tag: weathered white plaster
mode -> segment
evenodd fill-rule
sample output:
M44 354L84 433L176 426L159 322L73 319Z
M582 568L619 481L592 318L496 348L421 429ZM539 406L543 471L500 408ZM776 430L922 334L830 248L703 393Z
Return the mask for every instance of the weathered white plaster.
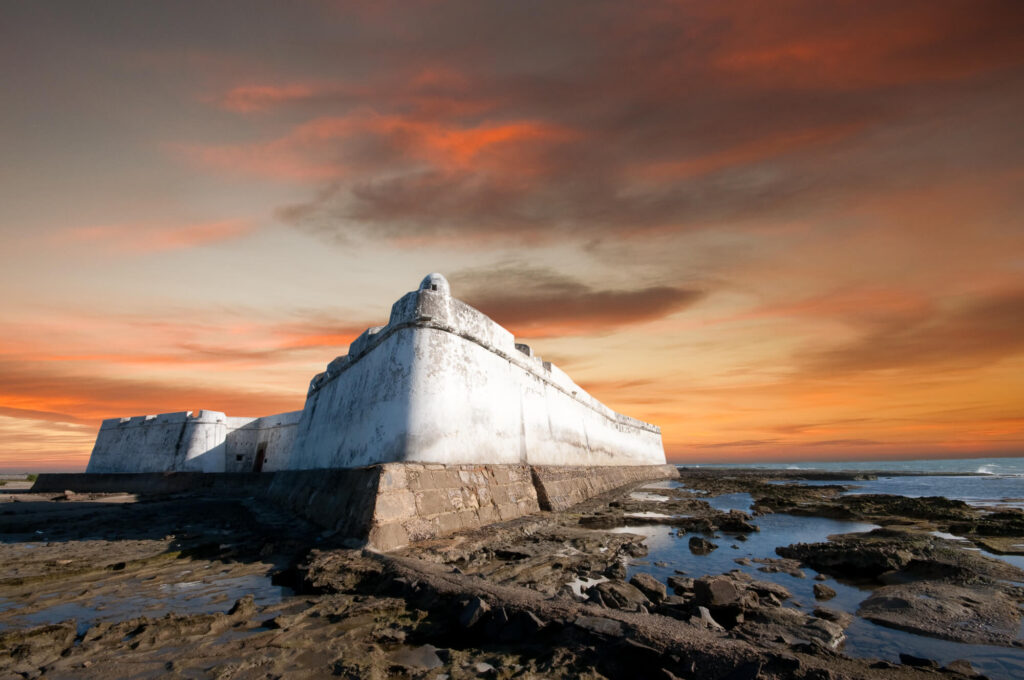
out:
M296 411L253 419L245 418L228 418L229 426L235 421L234 426L230 428L226 438L225 459L225 472L249 472L254 470L258 454L262 447L264 455L261 471L272 471L288 469L297 428L302 412Z
M449 283L440 274L432 274L393 305L387 325L368 329L350 345L348 354L334 360L311 381L304 410L260 418L233 418L219 412L182 413L103 421L87 472L150 472L170 470L252 471L262 449L264 470L342 468L392 462L463 464L600 465L656 465L666 463L659 428L613 411L586 393L557 367L535 355L530 347L516 343L512 334L480 312L451 296Z
M415 290L394 303L388 325L370 329L351 344L348 355L335 360L311 382L291 461L292 469L362 466L380 462L487 463L525 463L537 465L654 465L666 462L659 428L612 411L585 392L557 367L536 357L526 345L516 346L513 335L477 310L452 297L442 276L433 273Z
M101 426L87 469L89 473L159 472L170 471L229 472L252 471L259 444L265 444L264 470L285 469L287 465L300 415L299 411L260 418L227 417L223 412L203 410L196 414L185 412L105 420ZM242 462L236 459L242 454Z

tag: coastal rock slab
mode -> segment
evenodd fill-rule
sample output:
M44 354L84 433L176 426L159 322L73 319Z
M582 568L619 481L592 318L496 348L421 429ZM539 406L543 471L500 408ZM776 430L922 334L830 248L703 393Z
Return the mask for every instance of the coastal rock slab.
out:
M992 586L961 586L939 582L925 581L914 583L881 587L861 604L857 614L875 623L923 635L965 643L1014 646L1022 646L1016 635L1020 629L1021 613L1016 602L1000 589Z

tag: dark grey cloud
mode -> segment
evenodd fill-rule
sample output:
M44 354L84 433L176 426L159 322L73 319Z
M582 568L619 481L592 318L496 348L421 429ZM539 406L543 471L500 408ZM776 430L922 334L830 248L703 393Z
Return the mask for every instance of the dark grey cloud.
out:
M496 10L491 6L444 5L425 18L412 11L398 23L409 40L378 70L365 74L358 91L333 90L329 102L314 92L293 102L297 113L345 116L369 102L375 113L460 131L525 121L558 127L573 134L498 144L456 168L409 155L408 130L326 141L352 175L322 186L307 200L280 208L282 221L329 238L352 236L389 239L445 237L464 241L631 235L733 224L741 220L804 217L854 202L862 195L928 185L965 171L994 172L1015 166L1024 135L1015 121L1024 99L1024 50L1006 22L1022 13L1016 3L906 3L894 8L885 4L791 2L786 12L757 3L731 5L653 4L641 9L608 3L534 5ZM367 19L371 30L382 26L375 15ZM420 78L429 68L442 74L435 78ZM413 61L404 58L413 51L424 57Z
M626 289L594 287L549 269L527 266L506 265L483 271L478 270L459 272L451 277L458 296L519 335L534 337L608 331L628 325L652 321L693 306L706 296L703 290L657 285Z

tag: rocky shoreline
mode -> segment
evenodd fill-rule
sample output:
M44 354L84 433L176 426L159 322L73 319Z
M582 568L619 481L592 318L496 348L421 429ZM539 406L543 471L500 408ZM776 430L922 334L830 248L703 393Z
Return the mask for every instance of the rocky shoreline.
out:
M97 678L150 676L242 678L308 677L511 678L868 678L981 677L968 659L940 661L911 654L887 660L845 654L846 635L859 620L929 638L1005 649L1024 668L1021 632L1024 570L979 552L1019 554L1024 543L1024 512L1007 508L991 511L942 498L842 494L871 473L684 469L679 484L628 487L559 512L540 513L385 554L349 548L309 524L250 498L9 493L0 499L0 677ZM815 541L780 544L773 556L732 558L733 567L713 573L684 573L668 560L650 562L650 546L638 525L662 532L696 560L742 553L738 548L764 533L765 518L777 514L859 521L876 528ZM713 507L715 496L750 494L751 512ZM839 607L844 583L856 583L865 593L854 611ZM812 603L779 581L813 584Z

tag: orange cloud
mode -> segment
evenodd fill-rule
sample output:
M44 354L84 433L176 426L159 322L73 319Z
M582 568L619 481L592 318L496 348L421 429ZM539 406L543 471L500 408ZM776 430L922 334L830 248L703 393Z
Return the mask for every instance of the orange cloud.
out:
M466 126L424 121L404 116L360 113L342 117L323 117L308 121L292 129L287 135L271 141L245 145L220 147L190 147L183 149L190 158L208 167L238 173L292 180L338 179L357 171L381 166L389 162L404 163L420 161L440 169L451 170L479 164L487 153L500 153L502 161L525 160L520 156L510 158L508 153L517 154L519 146L543 143L556 143L574 138L575 133L561 126L530 120ZM520 166L504 168L508 171L523 171ZM487 165L497 168L498 159L492 159Z
M325 92L324 87L307 84L296 83L281 86L267 85L250 85L234 87L223 96L218 102L219 106L227 110L240 113L247 113L261 111L285 103L305 100Z
M154 253L193 248L239 238L251 232L254 226L246 220L231 219L172 226L155 226L136 224L106 225L69 228L56 233L51 239L59 245L76 244L97 245L115 252L130 253Z
M865 12L855 4L812 8L803 2L791 2L789 9L760 4L723 6L703 9L708 19L720 13L726 15L733 26L713 55L712 64L718 71L769 87L832 89L863 89L928 81L952 80L1021 63L1024 58L1024 46L1013 37L1014 27L1022 19L1019 4L997 0L978 2L907 2L887 5Z
M672 181L694 177L738 166L749 165L812 147L826 145L849 138L866 127L861 123L853 123L774 134L739 145L695 157L678 160L647 162L631 168L628 174L637 179Z

